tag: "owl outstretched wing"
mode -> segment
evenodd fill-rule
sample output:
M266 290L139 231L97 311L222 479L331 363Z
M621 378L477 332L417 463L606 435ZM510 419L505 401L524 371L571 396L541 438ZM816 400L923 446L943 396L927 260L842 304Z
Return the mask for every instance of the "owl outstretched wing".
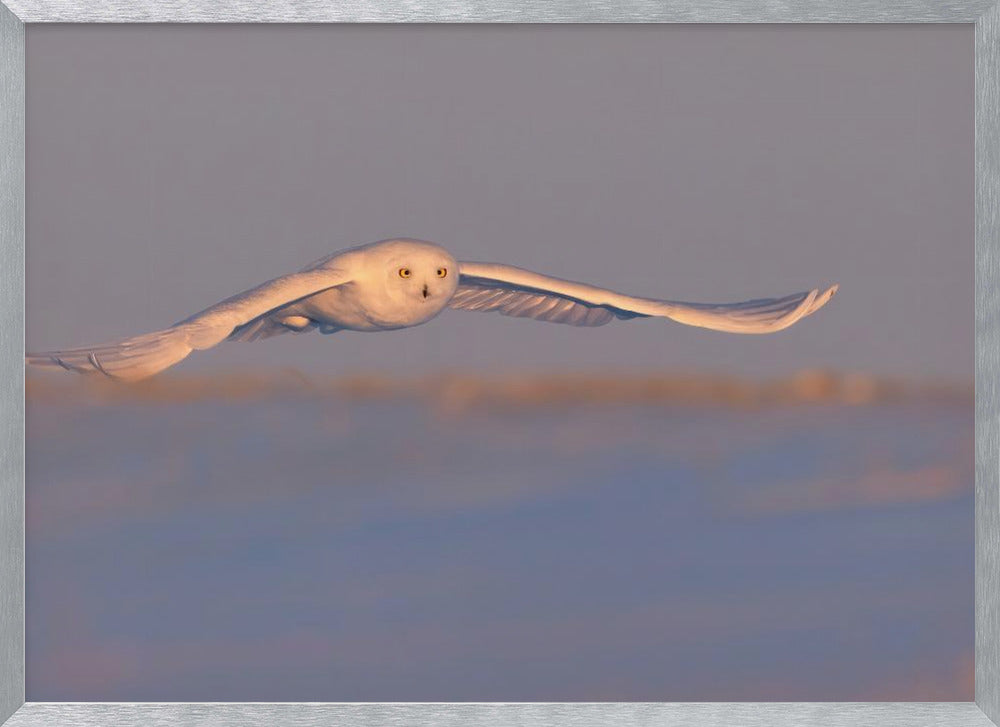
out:
M581 326L600 326L616 318L664 317L689 325L733 333L756 334L771 333L786 328L823 307L838 291L836 284L822 292L818 289L777 298L759 299L736 303L709 304L673 301L631 296L585 284L544 275L506 265L476 262L461 262L459 285L449 305L457 310L496 311L504 315Z
M350 282L350 276L343 271L324 267L316 267L276 278L220 302L166 329L107 344L29 354L25 358L28 364L49 368L61 368L81 373L95 373L122 380L136 380L148 377L179 362L193 351L210 348L233 335L238 330L245 330L277 309L314 294ZM301 323L291 318L287 324L291 331Z

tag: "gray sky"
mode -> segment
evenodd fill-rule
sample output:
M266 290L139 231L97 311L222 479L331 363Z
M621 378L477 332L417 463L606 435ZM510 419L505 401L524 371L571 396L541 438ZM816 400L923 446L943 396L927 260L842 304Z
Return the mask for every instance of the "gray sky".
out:
M562 27L330 27L30 26L27 30L27 340L33 350L100 342L164 327L222 298L346 246L398 235L432 239L465 259L504 262L641 295L717 302L788 293L839 281L842 293L818 315L776 336L734 336L657 321L618 322L599 329L581 329L477 313L449 312L421 328L391 333L287 336L256 344L230 344L191 357L179 370L288 366L312 373L460 369L672 369L766 375L819 366L893 374L971 379L973 368L973 92L971 26L771 27L646 26Z

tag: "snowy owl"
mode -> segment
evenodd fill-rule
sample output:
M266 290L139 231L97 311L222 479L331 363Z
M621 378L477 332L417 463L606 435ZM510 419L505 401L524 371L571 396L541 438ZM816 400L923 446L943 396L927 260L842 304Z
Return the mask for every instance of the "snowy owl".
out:
M430 321L447 307L464 310L495 311L505 315L580 326L600 326L614 319L664 317L693 326L729 332L758 334L780 331L825 305L837 291L837 286L782 297L726 304L691 303L635 297L502 264L457 261L446 249L434 243L412 239L389 239L334 253L297 272L276 278L220 302L168 328L108 344L26 355L27 364L85 373L98 373L115 379L136 380L151 376L181 361L194 350L208 349L226 340L252 341L290 332L385 331L415 326Z

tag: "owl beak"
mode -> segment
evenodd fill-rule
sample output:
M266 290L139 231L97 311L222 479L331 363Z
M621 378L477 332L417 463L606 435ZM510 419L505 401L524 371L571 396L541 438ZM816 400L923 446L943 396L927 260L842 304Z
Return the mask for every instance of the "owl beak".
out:
M422 293L423 298L426 299L429 295L429 290L427 284L424 284L423 288Z

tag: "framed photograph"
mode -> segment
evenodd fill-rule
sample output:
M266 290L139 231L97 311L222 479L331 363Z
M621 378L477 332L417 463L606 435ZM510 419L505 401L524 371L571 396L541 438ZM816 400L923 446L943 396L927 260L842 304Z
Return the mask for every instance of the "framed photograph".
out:
M508 2L488 8L459 3L119 3L3 1L0 11L0 393L0 723L9 725L356 724L996 725L1000 720L1000 433L997 404L1000 226L1000 13L994 0L931 5L921 2L670 3Z

